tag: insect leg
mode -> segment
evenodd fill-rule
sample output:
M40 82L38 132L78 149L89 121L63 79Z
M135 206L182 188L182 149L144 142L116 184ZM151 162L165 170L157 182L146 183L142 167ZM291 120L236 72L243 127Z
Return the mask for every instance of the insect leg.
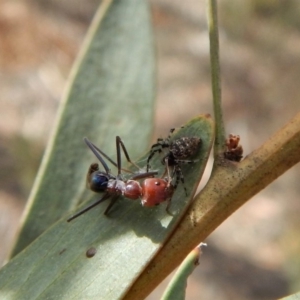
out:
M87 145L98 159L101 163L105 170L108 175L110 171L110 170L107 165L106 163L100 154L101 153L102 155L102 151L99 151L99 149L85 137L84 140Z
M68 219L67 218L67 222L69 222L81 215L88 211L102 202L109 198L111 196L107 193L103 195L104 196L92 204L83 209Z
M120 153L122 147L122 149L124 154L128 162L135 166L137 169L141 170L141 168L130 159L129 155L125 146L123 142L119 136L116 136L116 141L117 153L117 157L119 157L120 163L120 167L122 170L121 165L121 155Z
M105 211L104 214L105 215L107 216L109 211L116 202L116 201L118 197L119 196L114 196L116 197L112 197L111 201Z

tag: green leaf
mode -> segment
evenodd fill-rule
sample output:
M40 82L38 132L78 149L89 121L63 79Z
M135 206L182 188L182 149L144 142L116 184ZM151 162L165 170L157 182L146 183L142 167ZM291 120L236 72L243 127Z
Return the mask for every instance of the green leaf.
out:
M115 151L115 136L120 135L124 141L133 159L146 150L152 129L154 90L154 61L152 37L148 5L146 1L135 0L113 1L102 1L102 2L89 31L82 51L73 69L68 87L64 99L61 104L55 129L49 143L26 209L20 234L12 252L12 256L17 254L35 239L51 225L76 206L81 199L86 199L85 190L85 177L92 155L83 142L83 137L87 136L96 144L101 145L103 151L114 157Z
M174 139L183 136L201 136L202 144L198 153L194 158L199 160L192 164L183 165L182 169L188 194L186 197L181 183L175 191L170 209L174 214L173 218L165 212L166 203L153 208L142 207L139 202L120 198L111 211L108 218L102 215L108 203L103 203L69 223L66 222L67 216L54 225L0 270L0 298L7 299L120 299L152 258L163 245L177 225L193 197L205 167L213 141L213 126L212 119L208 116L201 116L192 120L174 134ZM156 155L151 162L152 167L163 173L164 167L161 163L161 155ZM91 248L95 248L96 254L89 259L85 253ZM144 166L148 153L138 161ZM92 201L99 199L99 195L93 197Z
M199 260L201 253L201 246L206 245L202 243L193 249L180 265L177 270L172 279L168 285L161 299L164 300L185 300L185 293L187 285L187 281L188 277L192 274L193 270L199 265Z

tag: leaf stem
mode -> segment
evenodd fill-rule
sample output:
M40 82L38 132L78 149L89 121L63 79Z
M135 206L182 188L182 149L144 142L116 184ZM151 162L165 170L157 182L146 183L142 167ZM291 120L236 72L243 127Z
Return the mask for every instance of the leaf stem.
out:
M220 153L224 152L225 138L225 133L223 117L221 103L221 85L220 70L219 47L218 27L217 8L217 0L208 0L208 21L210 44L211 75L212 85L213 100L214 114L216 124L215 129L214 157L216 163Z

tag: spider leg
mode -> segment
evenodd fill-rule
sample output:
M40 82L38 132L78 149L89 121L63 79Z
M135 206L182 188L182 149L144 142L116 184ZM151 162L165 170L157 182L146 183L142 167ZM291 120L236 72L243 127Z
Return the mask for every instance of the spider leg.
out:
M169 178L165 178L165 174L166 176L167 171L167 167L165 167L165 169L162 175L161 174L161 178L164 178L167 180Z
M190 164L195 163L199 161L199 159L193 160L180 160L176 159L176 163L177 162L180 164Z
M169 134L167 138L163 139L159 139L156 141L160 142L162 148L165 148L170 147L171 143L171 137L173 133L175 130L175 128L171 128Z
M164 140L162 139L157 139L157 143L156 143L151 146L151 150L156 147L161 147L162 143Z
M169 135L166 139L160 138L158 138L156 143L152 145L149 156L148 155L147 163L147 167L146 171L148 172L150 168L150 164L149 163L152 158L155 154L156 152L161 153L164 148L169 148L170 146L170 140L171 136L175 129L176 128L172 128L170 131Z
M175 130L175 128L171 128L169 134L168 139L170 139L172 135Z
M187 192L187 190L184 183L185 183L184 178L181 167L177 164L174 166L173 175L176 173L176 179L174 187L174 189L176 188L179 182L179 180L180 180L183 186L186 196L188 195Z
M167 173L168 183L168 188L172 182L173 176L171 176L169 161L169 157L167 156L166 156L163 161L164 161L165 166L165 170L163 175L164 177L165 173ZM174 169L173 172L174 174Z
M155 153L159 152L157 153L161 153L162 151L162 149L161 148L157 149L152 149L153 148L152 146L150 153L147 159L147 165L146 172L149 172L150 166L150 161L155 154Z

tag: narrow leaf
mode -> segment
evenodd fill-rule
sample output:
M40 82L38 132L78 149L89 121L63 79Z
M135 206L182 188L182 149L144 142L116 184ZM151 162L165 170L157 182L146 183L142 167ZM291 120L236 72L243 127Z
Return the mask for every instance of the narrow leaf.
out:
M152 258L166 241L176 226L193 197L205 167L213 141L213 124L210 116L201 116L192 120L174 134L174 138L185 136L197 136L201 138L202 144L196 157L197 161L192 164L183 165L182 169L188 195L187 197L181 184L177 188L173 197L170 210L175 214L171 216L166 213L166 202L153 208L142 207L139 202L120 198L107 217L102 215L108 204L103 203L69 223L65 222L70 214L55 224L28 247L0 270L0 298L28 299L118 299L122 297ZM164 167L161 163L161 158L158 154L151 162L152 167L158 170L160 174L164 172ZM145 165L148 154L139 160L140 165ZM99 199L99 195L93 197L92 201ZM84 203L79 209L88 204Z
M148 143L152 127L154 90L154 61L151 29L147 2L138 0L108 1L102 1L102 3L87 36L82 52L72 72L69 85L61 105L56 126L49 143L26 209L20 234L12 253L12 257L23 249L68 211L76 206L84 196L85 186L85 176L88 164L91 159L91 154L83 143L83 137L87 136L95 143L101 145L103 150L111 156L115 155L115 146L114 139L116 135L120 135L126 143L129 152L133 158L145 151Z
M168 285L161 299L164 300L185 300L185 293L187 285L187 281L188 277L192 274L193 270L199 265L199 259L201 254L202 254L201 250L201 246L206 245L202 243L195 248L194 248L184 260L178 268L169 284Z

